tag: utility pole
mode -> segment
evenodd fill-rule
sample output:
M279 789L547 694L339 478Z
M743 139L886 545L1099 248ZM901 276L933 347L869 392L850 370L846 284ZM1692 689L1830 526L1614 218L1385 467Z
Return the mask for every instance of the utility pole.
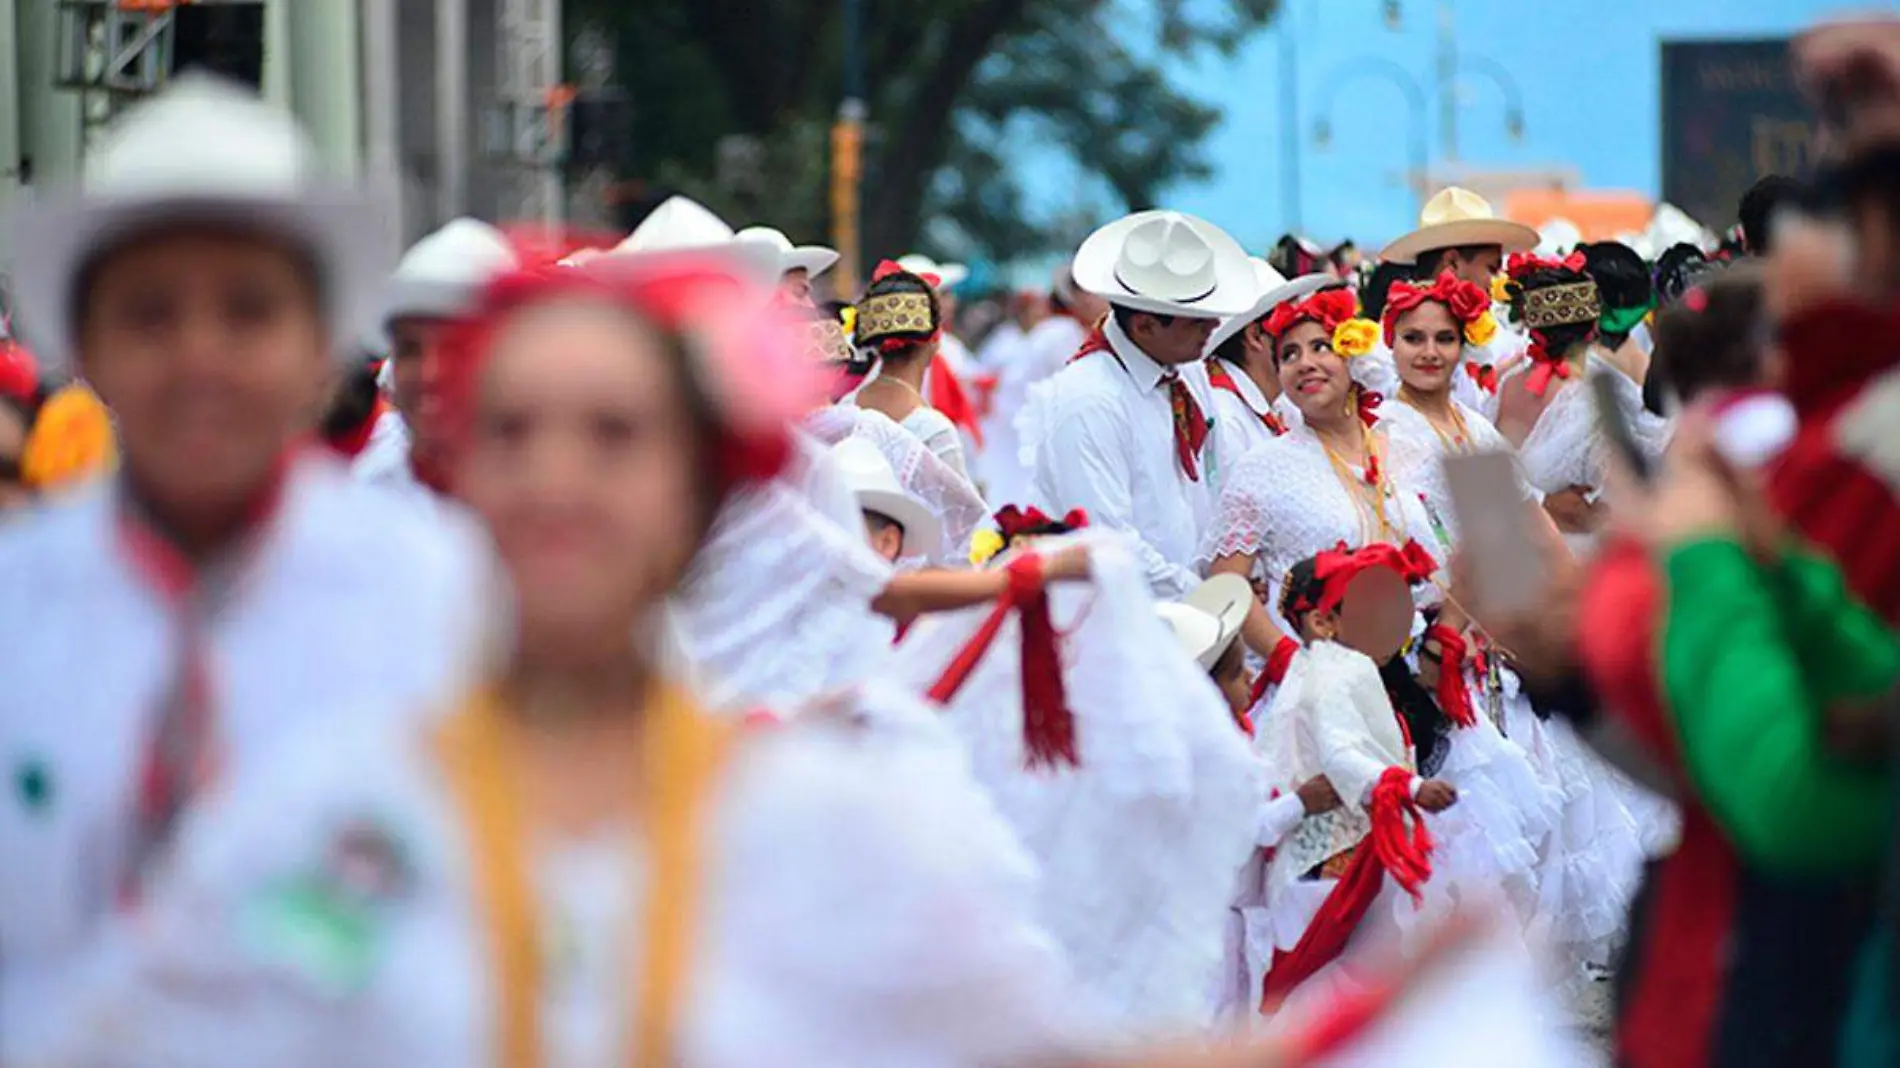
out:
M1439 0L1437 12L1437 45L1436 74L1442 145L1442 155L1445 162L1454 164L1459 161L1457 79L1458 61L1453 0Z
M843 94L832 136L831 204L833 219L833 240L841 259L834 273L839 294L847 300L856 295L860 268L860 197L863 133L866 111L861 37L863 0L843 0Z

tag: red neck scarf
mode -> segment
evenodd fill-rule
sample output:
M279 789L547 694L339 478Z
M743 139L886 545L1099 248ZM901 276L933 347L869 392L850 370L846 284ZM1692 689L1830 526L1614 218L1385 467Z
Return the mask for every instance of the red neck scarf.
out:
M1249 411L1253 410L1249 401L1236 382L1225 361L1217 357L1211 357L1206 361L1211 387L1224 391L1240 399ZM1283 421L1269 407L1266 412L1253 412L1268 430L1276 436L1285 434L1287 429Z

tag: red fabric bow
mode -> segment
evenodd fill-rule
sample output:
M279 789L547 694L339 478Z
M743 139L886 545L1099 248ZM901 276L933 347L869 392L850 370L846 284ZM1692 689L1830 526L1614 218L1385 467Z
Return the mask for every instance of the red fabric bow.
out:
M1009 584L990 613L926 695L941 705L953 699L995 640L1002 625L1012 611L1018 615L1021 632L1021 661L1024 741L1027 767L1079 766L1074 717L1066 702L1059 646L1050 614L1041 559L1031 552L1012 560L1007 568Z
M1004 539L1008 541L1020 536L1037 536L1086 528L1088 524L1088 517L1084 509L1079 508L1071 509L1060 521L1053 519L1034 506L1024 509L1012 504L1000 509L992 517Z
M1391 348L1398 319L1427 302L1436 302L1446 307L1456 321L1468 327L1490 309L1490 297L1484 290L1473 283L1461 279L1449 271L1442 273L1429 287L1403 281L1395 282L1390 288L1382 318L1383 337L1387 346Z
M1288 993L1340 955L1381 890L1387 873L1416 901L1421 897L1419 888L1431 877L1430 857L1435 845L1410 794L1411 770L1396 766L1387 768L1373 788L1370 804L1372 832L1361 844L1296 945L1288 951L1277 951L1263 984L1261 1012L1272 1013Z
M1414 540L1409 540L1401 547L1385 543L1377 543L1350 550L1343 541L1333 550L1320 553L1315 557L1315 579L1320 583L1321 593L1317 602L1307 603L1303 598L1294 604L1297 609L1324 612L1329 611L1340 603L1350 582L1360 573L1374 567L1387 567L1412 584L1423 582L1439 569L1431 554Z
M1487 364L1482 364L1472 360L1468 360L1463 364L1465 372L1476 384L1484 392L1495 395L1498 389L1498 375L1495 367Z
M1377 392L1361 387L1358 391L1356 402L1358 416L1367 427L1375 426L1378 421L1377 411L1384 402L1384 396Z
M1273 309L1263 322L1263 331L1277 340L1299 323L1310 320L1317 323L1330 335L1340 324L1353 317L1357 310L1357 300L1350 288L1337 287L1319 291L1303 300L1284 302Z
M1573 377L1574 370L1568 361L1559 356L1552 356L1542 331L1532 330L1526 354L1532 362L1532 367L1526 379L1526 387L1533 396L1539 398L1544 397L1555 378L1567 380Z
M1545 256L1532 252L1512 253L1507 259L1505 269L1507 276L1515 280L1541 269L1563 269L1582 274L1586 269L1586 259L1580 252L1573 252L1561 258Z
M1425 639L1438 642L1441 651L1437 689L1437 696L1442 711L1460 728L1469 728L1477 726L1477 718L1466 683L1464 669L1469 653L1469 645L1461 634L1442 624L1435 624L1426 631Z

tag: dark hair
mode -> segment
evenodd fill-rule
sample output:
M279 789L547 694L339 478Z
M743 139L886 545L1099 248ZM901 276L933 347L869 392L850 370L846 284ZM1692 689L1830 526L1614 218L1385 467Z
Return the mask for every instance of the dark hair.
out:
M1140 311L1119 305L1111 305L1110 312L1114 321L1124 334L1132 336L1135 316L1142 315L1155 319L1164 327L1172 326L1177 317L1169 314Z
M1655 294L1649 267L1638 253L1627 245L1616 241L1606 241L1580 245L1578 250L1585 258L1586 272L1597 285L1600 304L1606 317L1613 313L1652 306ZM1619 347L1627 340L1630 330L1623 330L1612 333L1605 330L1604 343L1612 349Z
M334 441L345 437L375 417L380 388L377 381L378 365L364 359L348 371L320 422L320 434L327 440Z
M1321 268L1326 261L1325 253L1309 242L1289 232L1281 237L1267 258L1269 263L1285 277L1290 279L1313 273Z
M1329 251L1327 258L1335 268L1343 268L1346 264L1349 252L1358 249L1355 243L1350 237L1342 240Z
M1245 365L1245 335L1247 327L1243 327L1224 340L1215 348L1213 355L1219 359L1237 365Z
M1721 271L1699 287L1696 299L1680 303L1659 315L1656 324L1656 346L1649 378L1661 380L1665 389L1684 405L1711 390L1746 387L1757 384L1762 372L1763 272L1757 263L1743 262Z
M1700 248L1687 242L1680 242L1665 250L1657 259L1654 271L1654 283L1659 306L1666 307L1674 303L1689 288L1710 269L1710 261Z
M905 529L901 523L885 514L871 509L861 509L867 527L873 534L877 534L894 529L901 535L905 533Z
M1441 769L1448 754L1451 724L1434 696L1424 687L1403 655L1396 655L1379 667L1379 673L1393 707L1405 722L1413 747L1417 772L1423 776L1432 776Z
M942 327L942 305L934 288L920 275L900 269L888 273L871 281L858 303L857 346L860 350L873 349L886 360L905 361L917 355L927 343L936 339ZM881 298L920 295L927 303L927 317L913 329L886 330L875 337L866 337L866 310Z
M1743 195L1738 211L1744 249L1748 254L1758 256L1767 254L1771 250L1773 218L1779 208L1800 203L1803 195L1803 186L1799 181L1789 176L1776 174L1762 177Z
M1277 605L1279 616L1297 632L1301 627L1306 612L1294 609L1293 605L1300 602L1317 603L1323 593L1322 586L1316 575L1317 560L1313 557L1306 557L1295 563L1284 578Z
M1381 261L1367 276L1359 290L1359 298L1365 318L1377 322L1382 319L1389 291L1394 282L1411 279L1413 275L1412 265Z
M1412 270L1413 280L1434 281L1440 273L1452 267L1444 261L1449 257L1469 259L1487 250L1502 247L1494 244L1473 244L1425 250L1418 255Z
M1590 277L1582 272L1556 265L1540 265L1513 277L1509 290L1510 296L1510 318L1515 323L1523 323L1525 307L1528 295L1537 291L1556 286L1591 282ZM1545 349L1553 357L1565 357L1577 347L1590 341L1597 333L1600 324L1594 320L1546 326L1535 331L1543 337Z

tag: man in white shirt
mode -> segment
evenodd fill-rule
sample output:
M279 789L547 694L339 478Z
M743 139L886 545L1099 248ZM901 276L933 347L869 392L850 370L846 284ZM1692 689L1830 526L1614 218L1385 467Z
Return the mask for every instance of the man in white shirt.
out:
M1134 213L1097 231L1082 244L1071 266L1077 287L1106 301L1112 310L1100 329L1086 340L1077 358L1038 391L1024 417L1033 447L1036 502L1053 515L1084 508L1093 524L1133 533L1144 572L1157 597L1179 598L1199 582L1191 566L1214 502L1212 397L1202 360L1203 347L1220 319L1245 311L1258 293L1253 266L1233 238L1201 219L1169 210Z

